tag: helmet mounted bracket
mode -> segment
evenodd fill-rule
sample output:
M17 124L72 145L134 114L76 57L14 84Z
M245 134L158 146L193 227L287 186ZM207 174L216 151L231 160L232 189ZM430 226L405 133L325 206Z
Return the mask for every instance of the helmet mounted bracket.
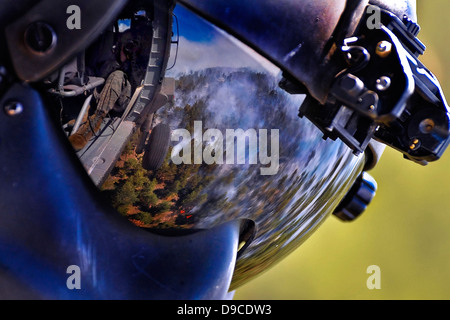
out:
M405 16L403 21L390 12L374 6L380 12L381 22L378 27L371 26L369 22L370 16L366 10L354 36L344 40L336 57L336 62L345 66L336 76L329 93L327 102L323 105L309 95L300 108L299 117L308 117L324 134L324 138L341 139L357 154L364 152L372 138L403 153L405 158L423 165L440 158L450 141L449 122L449 109L439 83L432 73L417 58L424 53L425 47L417 38L420 27Z

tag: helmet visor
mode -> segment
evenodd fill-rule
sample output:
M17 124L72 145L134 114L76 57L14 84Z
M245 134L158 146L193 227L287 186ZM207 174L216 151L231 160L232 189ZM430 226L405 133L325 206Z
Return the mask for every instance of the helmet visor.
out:
M320 131L309 120L298 118L298 110L305 96L288 94L280 88L281 71L247 46L181 6L177 6L174 11L173 36L164 42L159 37L157 26L149 30L151 17L142 10L117 20L111 36L122 39L116 47L116 62L130 68L97 75L106 81L91 91L89 98L68 97L63 101L62 124L70 138L84 129L85 144L75 150L87 172L117 211L138 226L150 231L174 235L210 228L234 220L242 221L241 247L234 276L233 288L238 286L277 261L303 242L337 206L363 168L363 157L357 157L340 141L324 140ZM86 63L89 68L89 57L100 58L97 49L100 40L86 50ZM77 110L74 117L69 117L69 110ZM132 68L143 61L142 68Z

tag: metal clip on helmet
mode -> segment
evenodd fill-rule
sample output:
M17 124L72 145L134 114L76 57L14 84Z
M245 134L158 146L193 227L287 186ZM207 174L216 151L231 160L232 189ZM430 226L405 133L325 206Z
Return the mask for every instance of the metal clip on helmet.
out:
M365 173L375 165L387 144L419 164L439 159L449 142L449 111L436 78L417 60L426 47L416 38L418 32L413 5L409 1L327 0L308 1L234 0L137 0L42 1L16 0L13 5L0 9L1 48L0 59L0 159L0 298L85 299L229 299L229 292L255 277L295 249L333 213L345 221L355 219L372 199L377 184ZM205 65L219 39L225 39L216 50L217 60L231 65Z

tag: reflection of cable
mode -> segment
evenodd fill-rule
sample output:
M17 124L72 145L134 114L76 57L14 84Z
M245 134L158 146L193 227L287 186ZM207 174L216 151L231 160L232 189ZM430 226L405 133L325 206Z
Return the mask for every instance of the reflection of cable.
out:
M62 126L63 123L63 119L64 105L61 97L58 98L58 99L60 106L60 122Z
M89 141L90 142L101 136L103 136L105 137L114 135L116 129L115 129L113 124L113 120L108 114L109 119L107 128L111 128L111 130L114 132L107 134L106 134L103 132L107 129L105 128L104 128L101 130L100 131L101 133L90 138ZM91 149L92 145L92 142L88 147L83 150L83 153L79 154L78 155L79 158L81 158Z
M177 36L176 40L171 42L172 44L176 44L176 50L173 64L170 68L166 68L166 71L168 71L174 68L176 64L178 54L179 46L179 28L178 19L176 15L174 13L173 16L175 19L176 26L177 30Z
M108 126L111 130L113 132L109 135L114 135L117 129L117 128L114 127L113 123L112 119L113 120L111 116L108 113L108 116L110 120L110 122Z
M123 122L126 117L127 117L135 103L143 88L143 86L137 88L125 111L124 112L117 126L118 129ZM88 174L90 175L93 171L101 158L101 156L109 145L111 141L115 131L110 136L108 140L105 144L103 148L97 157L94 158L94 161L92 165L88 170Z
M106 134L104 132L106 129L107 128L103 129L103 133L102 131L99 131L99 133L94 132L93 128L92 130L92 126L90 123L91 127L92 132L93 130L94 136L94 137L98 138L98 137L102 136L106 137L107 136L113 135L115 133L116 129L113 124L113 119L109 113L104 117L109 119L107 127L111 129L112 133Z

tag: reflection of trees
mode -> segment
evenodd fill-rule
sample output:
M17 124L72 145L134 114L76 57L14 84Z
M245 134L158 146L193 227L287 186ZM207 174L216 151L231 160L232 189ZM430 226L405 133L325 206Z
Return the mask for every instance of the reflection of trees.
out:
M185 105L185 116L180 122L180 127L191 129L191 120L201 120L210 127L224 130L228 128L282 128L283 133L280 137L280 143L283 147L281 166L288 166L283 163L283 159L296 158L299 151L298 142L294 137L299 136L302 128L292 125L293 119L297 120L297 114L285 108L289 103L287 95L279 90L276 82L265 74L242 69L227 73L219 69L208 69L203 71L190 74L181 77L177 88L183 95L178 101ZM192 211L199 222L199 226L211 225L220 221L215 221L225 216L229 218L248 217L260 217L258 226L261 232L272 229L281 223L268 213L277 213L287 209L293 198L299 192L300 186L299 181L291 181L288 174L281 177L260 177L258 166L232 166L224 165L215 172L215 177L203 194L207 194L207 201L198 201ZM219 101L221 96L221 92L229 93L226 100ZM208 167L200 167L196 174L200 174ZM199 89L193 94L194 82ZM231 100L233 105L226 105Z
M213 68L182 75L176 81L175 104L162 108L158 113L158 119L170 123L173 128L184 128L193 133L193 121L203 121L203 130L214 128L223 132L227 129L280 129L280 169L276 176L260 176L260 165L191 165L187 164L177 165L170 161L171 148L162 168L154 172L144 170L140 164L140 156L135 154L131 146L122 157L124 163L118 165L105 185L112 195L113 203L120 211L141 225L156 228L173 228L208 227L231 218L250 218L258 221L259 241L264 241L264 234L278 234L280 241L289 238L292 234L283 231L289 223L300 223L298 215L300 210L313 206L314 197L326 182L326 173L317 171L321 160L329 161L334 155L321 152L317 148L320 139L307 140L318 136L311 125L299 125L297 114L299 105L293 105L288 95L280 90L276 81L268 75L246 69L233 69ZM325 177L321 183L317 183L317 177Z
M194 121L202 121L204 130L211 128L218 129L223 132L227 129L280 129L280 167L277 175L271 176L260 176L260 165L224 165L188 164L176 165L170 161L171 147L164 165L156 172L144 170L141 165L141 156L135 154L133 145L129 146L103 188L111 197L113 203L120 212L139 225L151 228L198 228L211 227L231 219L251 219L257 223L257 235L253 243L239 258L238 265L239 274L253 273L265 269L278 257L286 254L295 247L287 244L298 242L329 212L330 208L337 205L347 187L342 182L352 181L357 170L348 165L352 156L344 145L323 141L319 131L309 121L297 118L299 104L295 105L287 94L280 90L276 81L265 74L245 69L236 70L217 68L194 72L180 76L176 84L175 103L160 109L156 120L170 123L172 129L183 128L192 133ZM256 247L259 253L252 252Z
M286 185L289 178L286 174L281 178L272 179L259 176L259 166L199 165L176 165L170 161L170 150L167 158L162 167L155 172L147 172L140 164L140 156L136 155L131 144L127 149L104 187L110 195L114 206L123 214L147 226L160 227L174 227L189 226L193 223L213 223L225 214L229 217L236 217L248 215L260 215L265 212L277 212L287 207L298 187L290 188L290 192L280 192ZM212 68L183 75L176 82L176 103L160 110L159 119L171 121L175 128L184 128L193 133L193 121L203 121L205 131L208 127L217 129L238 128L265 128L272 124L272 128L283 128L284 134L280 136L280 145L284 145L280 159L286 159L295 156L298 150L298 142L291 138L299 135L299 127L290 125L293 119L297 119L296 114L284 107L289 104L287 96L278 89L277 82L265 74L243 69ZM272 228L269 224L274 219L268 219L267 224L263 224L263 228Z

